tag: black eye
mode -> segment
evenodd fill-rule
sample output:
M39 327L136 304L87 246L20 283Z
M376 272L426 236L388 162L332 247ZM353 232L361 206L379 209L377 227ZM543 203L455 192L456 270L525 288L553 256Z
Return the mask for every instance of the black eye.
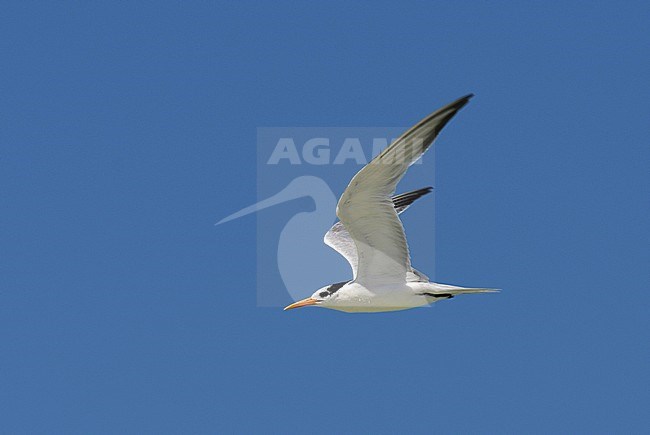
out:
M324 298L328 296L330 294L326 291L322 291L324 292L320 292L319 295L322 298Z

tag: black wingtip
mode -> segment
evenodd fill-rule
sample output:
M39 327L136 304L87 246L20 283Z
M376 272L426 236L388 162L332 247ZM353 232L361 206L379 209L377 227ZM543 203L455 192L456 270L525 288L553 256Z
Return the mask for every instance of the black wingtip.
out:
M392 199L395 208L407 207L408 206L421 197L430 193L434 188L430 186L428 187L422 188L394 196Z
M450 106L455 107L459 109L466 105L469 101L470 99L474 97L474 93L469 93L450 104Z
M432 186L429 186L414 190L410 192L408 192L404 195L421 195L419 196L425 195L429 193L433 190L433 187Z
M423 196L429 194L434 189L432 186L429 186L413 191L420 196Z

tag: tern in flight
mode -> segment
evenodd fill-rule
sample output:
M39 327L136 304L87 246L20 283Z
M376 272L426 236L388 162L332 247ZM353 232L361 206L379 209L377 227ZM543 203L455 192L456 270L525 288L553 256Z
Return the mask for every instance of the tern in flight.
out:
M473 95L469 94L432 113L406 132L358 172L352 179L338 202L336 213L339 220L325 235L324 242L342 255L350 264L353 274L353 280L328 285L316 291L312 296L287 306L285 310L308 306L316 306L348 312L379 312L403 310L423 306L461 294L487 293L499 290L486 288L467 288L430 282L427 276L412 267L407 242L402 224L398 215L417 199L431 190L427 188L392 197L397 185L408 169L431 145L441 130L461 108L465 106Z

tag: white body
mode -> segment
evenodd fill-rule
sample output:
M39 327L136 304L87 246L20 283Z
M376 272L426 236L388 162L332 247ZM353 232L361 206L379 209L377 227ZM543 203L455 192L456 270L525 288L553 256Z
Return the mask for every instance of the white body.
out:
M491 292L495 290L467 288L428 282L407 282L401 285L394 284L383 286L379 285L370 289L356 282L350 282L318 305L324 307L346 312L382 312L403 310L428 305L444 299L448 299L456 295L466 293L479 293Z

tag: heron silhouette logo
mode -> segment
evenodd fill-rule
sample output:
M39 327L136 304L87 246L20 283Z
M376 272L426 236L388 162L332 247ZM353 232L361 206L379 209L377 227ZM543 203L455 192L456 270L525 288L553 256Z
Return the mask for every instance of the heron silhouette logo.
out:
M257 228L257 301L259 306L285 306L287 301L306 297L318 288L337 279L341 281L352 278L349 266L341 256L323 243L323 236L336 221L336 207L338 198L354 174L405 129L400 127L362 128L292 128L273 127L258 129L257 144L257 201L221 219L216 225L221 225L252 214L256 214Z

